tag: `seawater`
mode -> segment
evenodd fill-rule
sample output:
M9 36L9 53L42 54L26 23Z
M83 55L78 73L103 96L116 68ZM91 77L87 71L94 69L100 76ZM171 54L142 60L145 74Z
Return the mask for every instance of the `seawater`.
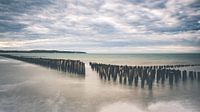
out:
M86 74L85 78L74 77L71 74L60 72L32 64L25 63L20 61L0 57L0 112L123 112L194 112L200 112L200 83L197 81L193 81L181 82L173 86L172 88L168 85L160 85L154 84L152 91L146 88L142 89L140 87L121 85L106 81L100 80L99 76L89 68L88 62L98 62L110 64L135 65L144 65L177 64L194 64L200 62L200 54L79 54L49 53L16 53L12 55L52 58L75 59L81 60L86 63ZM191 70L200 71L199 67L192 67Z
M70 54L64 53L13 53L13 55L25 56L36 57L41 57L59 59L71 59L80 60L86 63L91 61L96 62L98 62L110 64L115 64L132 65L147 65L166 64L192 64L199 63L200 61L200 55L199 53L187 54L89 54L78 54L74 53Z

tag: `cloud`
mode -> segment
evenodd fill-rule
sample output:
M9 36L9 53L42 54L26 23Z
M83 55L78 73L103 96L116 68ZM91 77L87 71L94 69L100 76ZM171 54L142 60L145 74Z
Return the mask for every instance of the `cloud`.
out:
M71 0L0 0L0 49L57 49L64 50L62 49L77 50L85 50L89 52L101 52L106 51L103 49L109 49L116 53L118 48L125 49L124 51L131 52L140 52L134 49L141 49L145 52L161 52L160 48L168 49L169 52L183 52L180 48L188 48L187 52L199 52L200 48L199 32L200 28L200 4L200 0L186 0L182 1L176 0L161 0L157 1L151 0L82 0L75 1ZM172 51L171 48L177 49Z

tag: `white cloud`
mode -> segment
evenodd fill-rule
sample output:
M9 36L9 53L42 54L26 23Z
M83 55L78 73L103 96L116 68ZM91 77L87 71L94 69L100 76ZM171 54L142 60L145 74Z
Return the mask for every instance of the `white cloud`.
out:
M14 4L14 6L7 6L8 11L3 13L6 18L12 18L4 20L0 18L0 23L4 25L0 25L0 48L24 48L22 49L31 48L39 48L41 45L44 48L54 48L61 49L68 47L71 49L80 49L92 52L96 50L100 52L107 52L112 51L119 52L114 49L124 48L123 52L161 52L163 48L167 52L178 52L185 48L187 52L198 51L199 47L198 43L199 41L199 31L193 31L193 29L198 29L198 21L192 16L198 16L200 13L193 8L189 7L196 0L172 0L153 2L148 0L139 2L124 0L80 0L76 1L72 0L48 0L44 3L36 0L37 2L45 5L40 6L40 4L31 6L31 8L18 11L20 4ZM16 8L16 11L9 10L9 7ZM12 42L13 38L16 40ZM136 46L138 50L135 51ZM158 5L156 4L161 4L162 6ZM169 44L169 47L165 44Z
M35 25L30 25L26 28L24 29L27 30L28 34L29 32L32 33L37 33L35 34L40 33L38 34L46 33L50 33L50 31L47 27L37 24L33 24Z
M22 47L24 42L22 41L15 41L11 40L13 41L0 41L0 48L5 48L16 47L14 48Z

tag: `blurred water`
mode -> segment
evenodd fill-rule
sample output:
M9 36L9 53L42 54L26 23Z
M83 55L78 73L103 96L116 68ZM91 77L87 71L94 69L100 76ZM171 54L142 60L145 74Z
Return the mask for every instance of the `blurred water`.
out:
M88 64L86 66L86 77L84 78L72 77L72 75L45 68L35 65L0 57L0 112L122 112L120 111L127 112L200 112L200 83L197 81L193 81L181 82L175 85L171 88L167 85L158 85L154 84L153 90L148 90L147 88L141 89L140 87L120 85L110 82L100 80L96 72L91 70ZM43 54L14 54L17 55L21 55L43 57L73 59L79 59L87 63L87 62L91 61L118 64L127 64L132 65L141 64L141 65L156 64L198 63L199 55L190 55L186 54L186 56L178 55L160 56L150 55L146 56L141 54L135 55L123 55L115 54L117 55L109 54L105 55L101 54L52 54ZM198 66L195 70L199 71Z

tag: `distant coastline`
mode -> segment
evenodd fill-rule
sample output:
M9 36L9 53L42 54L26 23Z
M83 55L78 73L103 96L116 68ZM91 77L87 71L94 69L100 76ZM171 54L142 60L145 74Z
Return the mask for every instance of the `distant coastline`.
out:
M0 53L77 53L86 54L86 52L78 51L66 51L52 50L0 50Z

